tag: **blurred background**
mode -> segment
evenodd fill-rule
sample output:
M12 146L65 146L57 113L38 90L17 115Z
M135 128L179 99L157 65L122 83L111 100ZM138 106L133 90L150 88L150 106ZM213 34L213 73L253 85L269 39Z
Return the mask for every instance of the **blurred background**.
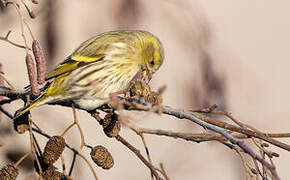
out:
M265 132L289 132L290 123L289 66L290 18L289 1L283 0L278 2L258 0L231 1L227 0L214 1L204 0L157 0L97 0L75 1L63 0L53 1L47 0L35 5L27 1L29 5L36 15L37 19L30 19L24 7L20 8L31 26L33 32L42 45L48 60L47 64L49 69L60 62L74 50L80 43L92 36L109 30L126 29L138 29L150 31L161 39L164 45L166 58L163 65L150 82L155 90L164 85L168 85L164 95L164 104L177 108L192 109L199 109L207 107L213 104L218 104L220 108L231 112L239 120ZM146 137L151 156L155 165L162 162L170 178L186 180L195 179L245 179L245 172L239 157L235 152L218 143L212 142L198 144L176 139L147 135ZM99 179L150 179L150 170L125 147L115 140L107 138L103 133L102 129L88 113L78 111L81 126L85 132L86 142L92 146L101 144L109 149L115 159L115 166L109 170L104 170L94 165ZM0 61L7 76L19 90L28 84L25 61L25 50L13 46L4 41L0 41ZM19 135L12 130L12 122L7 118L3 116L0 122L0 136L4 144L0 149L0 165L2 166L11 160L15 162L17 155L28 152L30 148L28 134ZM33 120L50 135L60 134L73 120L71 109L57 106L42 106L32 110ZM176 120L171 117L140 113L135 113L137 126L183 132L204 132L201 128L182 120ZM12 5L7 8L0 7L0 36L5 36L8 31L12 30L9 40L23 45L18 17ZM288 177L290 156L286 151L272 147L281 156L274 159L281 179ZM78 159L72 176L76 179L92 179L92 175L84 161ZM123 128L121 134L130 142L144 152L141 139L128 129ZM79 150L80 138L77 128L73 128L65 138L68 143ZM32 179L36 178L29 161L21 169L21 179ZM3 106L12 113L24 104L17 102ZM72 153L65 149L65 161L69 164L72 158ZM37 135L43 148L47 139ZM89 148L80 151L89 158ZM290 140L281 140L289 144Z

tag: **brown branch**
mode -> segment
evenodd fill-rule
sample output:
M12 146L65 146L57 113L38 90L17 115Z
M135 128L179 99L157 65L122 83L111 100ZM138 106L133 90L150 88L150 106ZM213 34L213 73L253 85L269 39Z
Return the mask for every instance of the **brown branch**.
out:
M278 180L279 178L276 171L275 167L267 162L265 159L258 155L243 142L245 141L240 140L233 135L229 134L224 130L226 129L243 134L240 138L247 138L244 136L255 137L264 140L268 142L284 149L289 150L289 145L280 142L270 138L264 133L258 132L244 128L239 127L226 123L206 118L198 114L186 112L183 110L174 109L170 107L163 107L155 109L152 106L142 103L142 109L138 109L134 104L138 104L139 101L134 102L130 101L129 105L133 105L133 108L130 107L130 110L137 110L144 111L148 110L152 111L154 109L154 112L162 113L167 115L174 116L180 119L186 119L198 124L199 125L215 132L221 135L233 144L239 146L243 151L249 155L255 160L259 161L263 165L269 169L273 177ZM71 106L71 102L57 102L56 104L67 106ZM288 136L288 134L282 134L282 136ZM149 163L146 159L144 160ZM105 111L107 109L102 109ZM274 135L275 136L278 134ZM140 152L139 153L141 156Z
M169 176L168 176L166 171L165 171L163 163L160 163L160 166L163 177L164 176L166 180L170 180Z
M235 138L231 135L229 133L225 132L223 128L219 127L216 125L210 124L205 120L203 120L208 118L203 118L200 116L187 113L182 110L172 109L174 108L169 107L165 107L160 110L165 114L169 114L168 115L174 116L180 119L187 119L199 125L217 133L223 136L228 139L231 143L240 147L244 152L248 154L253 158L257 159L260 163L264 165L270 170L272 175L276 180L280 179L276 171L275 167L270 164L261 157L258 155L241 140L239 140ZM209 121L215 123L220 124L216 121ZM250 131L251 133L256 134L256 132ZM266 138L262 136L265 139L270 140ZM235 126L231 125L232 126L236 128ZM288 146L290 145L284 144Z
M21 32L22 37L24 41L25 45L26 54L28 54L28 47L29 49L26 37L24 33L23 18L23 17L18 6L14 1L13 4L17 12L19 17L20 17Z
M29 120L28 118L29 126L29 133L30 139L31 151L34 157L36 162L37 162L37 165L39 169L39 179L41 180L42 178L43 171L39 161L38 156L37 156L35 147L32 135L32 128L31 124L32 120L30 114L28 116Z
M161 179L156 171L155 167L145 159L138 149L137 149L123 138L119 135L117 137L116 135L116 140L117 140L127 147L128 148L143 162L151 171L157 180L161 180Z
M21 0L22 3L25 7L27 11L32 19L36 18L35 14L34 13L28 6L25 2L24 0Z
M68 175L66 171L65 161L63 156L62 153L60 157L61 159L62 169L64 174L67 175Z
M31 151L27 153L20 158L14 165L16 167L26 158L31 154Z
M154 129L144 128L139 127L131 123L130 124L126 124L126 126L127 126L138 134L140 133L143 134L147 134L164 136L183 139L188 141L192 141L197 143L209 141L227 141L227 139L219 135L203 133L186 133L170 131L158 129ZM265 135L269 137L279 138L283 138L290 137L290 133L284 133L286 134L280 133L266 133ZM233 137L240 139L247 139L251 138L251 137L241 134L237 134L239 135L233 135Z
M98 178L93 168L93 167L87 159L88 158L84 158L86 157L79 153L77 154L87 163L95 178L95 180L98 180Z
M10 81L11 80L8 80L2 72L0 72L0 76L8 85L11 89L11 90L15 91L16 89Z
M76 114L76 110L74 105L72 105L73 116L74 120L74 124L76 124L80 133L81 139L81 144L80 149L82 150L85 145L86 147L86 145L82 129L81 129L78 118Z
M158 135L162 136L166 136L174 138L180 138L189 141L197 142L198 143L208 141L215 141L213 140L220 141L226 141L227 139L222 137L222 136L212 134L198 133L184 133L169 131L159 129L155 129L141 128L131 124L127 124L127 126L138 134L143 134L141 133L147 134Z
M144 146L145 150L149 163L153 164L152 163L152 161L150 155L149 149L146 142L144 135L141 133L142 134L137 134L140 136ZM153 174L151 171L151 176L152 180L153 180Z
M250 175L248 176L253 177L252 173L253 175L253 172L251 170L251 168L249 164L247 162L243 154L242 155L242 150L241 152L240 148L238 148L235 146L234 145L234 150L237 152L241 159L243 163L243 165L247 175Z
M11 32L11 30L9 30L5 37L1 36L0 35L0 40L6 41L7 42L14 46L21 48L26 49L26 47L22 45L15 43L9 40L8 38ZM31 50L31 48L27 48L30 50Z
M75 122L74 122L68 126L61 134L60 136L63 137L75 124Z
M204 122L208 123L221 128L226 129L243 134L249 136L258 138L270 143L285 150L290 151L290 145L286 144L271 138L267 137L265 133L261 133L257 131L253 131L245 128L243 128L223 122L210 119L206 117L200 115L196 113L189 113L191 114L195 117L203 121Z

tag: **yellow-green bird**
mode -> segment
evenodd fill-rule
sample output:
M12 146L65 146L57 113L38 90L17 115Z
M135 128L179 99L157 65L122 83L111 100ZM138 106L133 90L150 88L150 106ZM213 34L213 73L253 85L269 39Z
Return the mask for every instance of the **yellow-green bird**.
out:
M159 39L149 32L136 30L121 30L106 32L95 36L82 43L73 53L46 75L46 80L51 82L49 86L41 93L39 97L16 114L16 118L28 111L32 108L39 105L66 100L71 100L81 108L88 110L92 110L102 105L108 101L110 93L118 92L127 88L132 80L141 69L146 68L152 73L156 72L163 63L164 55L163 47Z

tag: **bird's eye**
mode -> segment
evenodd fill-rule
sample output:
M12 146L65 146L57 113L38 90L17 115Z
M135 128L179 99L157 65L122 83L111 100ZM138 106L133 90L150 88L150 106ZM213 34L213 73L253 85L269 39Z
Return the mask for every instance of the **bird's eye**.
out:
M151 66L154 66L155 63L154 60L151 60L150 63Z

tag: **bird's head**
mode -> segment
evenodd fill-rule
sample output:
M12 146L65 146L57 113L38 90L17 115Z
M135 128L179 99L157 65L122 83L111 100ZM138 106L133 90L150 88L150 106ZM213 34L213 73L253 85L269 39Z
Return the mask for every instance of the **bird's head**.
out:
M150 33L148 32L144 32L144 34L142 34L141 47L141 63L143 67L145 67L153 73L157 71L159 69L163 62L164 58L164 51L162 43L159 40L159 39Z

